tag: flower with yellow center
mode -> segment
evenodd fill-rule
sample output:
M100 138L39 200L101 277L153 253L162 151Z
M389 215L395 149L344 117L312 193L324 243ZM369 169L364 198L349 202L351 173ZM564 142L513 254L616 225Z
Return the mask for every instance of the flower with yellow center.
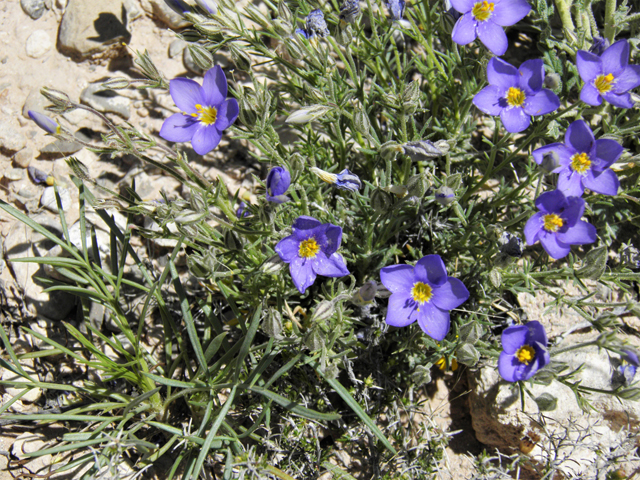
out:
M314 237L307 239L300 242L299 251L299 256L303 258L314 258L320 250L320 247Z
M524 91L518 88L514 87L510 87L507 93L506 99L509 106L514 107L520 107L524 104L526 97Z
M562 227L564 223L562 219L558 215L554 214L548 214L543 216L544 229L550 232L556 232Z
M612 89L615 78L613 74L610 73L606 75L599 75L595 80L594 84L599 93L602 94L608 92Z
M527 365L533 360L535 356L535 352L534 348L529 345L524 345L518 349L516 353L516 358L522 363Z
M200 104L196 104L195 107L197 111L196 113L192 113L191 116L197 118L202 124L207 125L211 125L215 124L217 117L217 109L212 106L204 107Z
M489 19L494 11L494 3L490 2L486 1L479 2L474 5L471 12L473 17L478 21L483 22Z
M592 162L591 162L590 158L587 153L577 153L571 157L571 168L576 172L583 175L589 170Z
M420 304L426 303L431 299L432 295L432 290L431 286L425 283L421 282L416 282L411 290L411 294L413 299Z

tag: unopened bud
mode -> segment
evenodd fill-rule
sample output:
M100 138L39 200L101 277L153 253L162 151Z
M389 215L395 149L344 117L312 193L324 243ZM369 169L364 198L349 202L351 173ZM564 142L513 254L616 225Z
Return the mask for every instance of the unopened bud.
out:
M331 110L331 107L326 106L322 105L314 105L309 107L295 111L285 120L286 123L301 124L307 123L321 117Z
M261 267L261 272L268 274L275 274L286 264L280 259L279 255L274 255L274 256L265 261Z
M320 350L325 344L325 337L322 331L318 328L313 328L307 335L304 339L305 344L312 352Z
M408 190L407 186L403 185L392 185L385 188L386 191L395 195L399 198L403 198L404 197L408 194Z
M222 31L222 27L217 21L211 20L208 20L194 24L194 27L200 32L204 34L209 36L213 36L218 34Z
M335 311L334 305L332 301L324 300L317 304L316 308L311 318L311 322L318 322L328 320L332 316Z
M231 230L226 230L224 236L224 242L227 249L232 251L237 250L242 250L242 243L235 233Z
M449 187L443 186L436 190L435 197L436 201L440 204L444 206L450 205L455 199L455 195L453 190Z
M29 110L28 113L29 117L42 129L48 133L53 134L60 134L61 128L56 122L47 116L43 114L36 111Z
M410 196L414 196L421 199L425 194L429 187L429 183L423 175L416 175L411 177L407 183L408 192Z
M540 165L542 169L548 172L552 172L556 169L561 166L560 158L558 154L554 151L550 151L544 155L543 154L543 159Z
M402 99L403 103L408 104L417 104L420 96L420 86L419 82L415 80L406 85L404 90Z
M481 337L483 332L482 328L478 322L472 321L460 327L459 332L459 336L462 343L475 344Z
M130 82L127 78L123 77L114 77L102 83L101 88L106 89L118 90L127 88L130 86Z
M371 193L370 200L370 204L372 208L376 213L380 214L384 213L388 211L392 204L392 200L388 193L380 189L376 189Z
M75 108L75 104L71 101L67 94L61 91L53 89L46 87L41 87L40 93L48 100L53 104L52 107L48 107L48 109L56 113L63 113Z
M273 338L277 338L281 336L282 328L282 321L280 313L276 309L270 308L262 322L262 329L268 336Z
M478 362L480 358L480 354L472 344L465 343L459 347L456 351L456 357L459 362L465 365L470 366L474 366Z
M409 142L401 146L405 154L415 161L422 161L442 156L444 153L432 142L428 140L423 140L419 141Z
M370 124L368 116L363 110L359 109L354 113L353 120L356 131L366 136L370 136Z
M200 45L189 45L188 50L193 60L196 65L204 70L208 70L212 67L213 63L213 55L205 48Z
M544 81L543 83L545 88L551 89L553 90L557 89L560 85L561 81L560 75L554 72L550 72L545 75Z
M179 225L187 225L195 223L204 218L208 215L208 211L196 212L189 209L186 209L181 212L182 213L175 218L175 223Z
M251 67L251 60L250 56L246 52L246 48L245 48L237 42L229 42L229 49L231 54L232 60L236 67L240 70L246 71L250 71Z
M377 286L377 282L373 280L370 280L360 287L355 293L350 300L353 303L359 306L362 306L371 303L374 299L376 295L378 287Z

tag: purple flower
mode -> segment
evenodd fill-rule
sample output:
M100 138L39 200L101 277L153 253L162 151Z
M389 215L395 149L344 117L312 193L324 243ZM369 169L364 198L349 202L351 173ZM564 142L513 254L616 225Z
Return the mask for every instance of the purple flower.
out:
M570 124L565 134L565 143L554 143L535 150L532 154L536 162L541 165L551 155L556 161L558 165L551 172L559 173L558 187L567 197L574 196L582 196L586 187L597 193L608 195L616 195L619 187L619 181L615 173L609 168L621 155L623 148L619 143L610 139L603 139L595 140L593 133L583 120L578 120Z
M250 212L247 207L247 204L243 201L241 201L236 212L236 216L239 220L241 218L250 216Z
M550 356L547 350L547 336L543 326L537 321L532 321L524 325L511 326L505 329L502 334L502 340L503 350L500 355L498 363L499 372L503 379L510 382L528 380L540 369L547 365L550 361Z
M217 13L217 9L216 2L212 0L195 0L198 5L209 13L211 14L215 14Z
M419 325L426 334L438 341L443 340L449 331L450 321L449 310L456 308L469 298L469 292L459 279L448 277L444 263L439 255L427 255L418 261L415 267L404 264L391 266L382 268L380 272L381 281L388 290L392 292L385 322L391 326L400 327L408 326L417 320Z
M618 366L617 371L618 373L624 380L625 385L630 385L634 378L638 367L640 367L640 362L637 354L635 351L628 349L622 351L621 356L621 364Z
M186 4L181 0L165 0L165 4L167 5L173 10L177 13L181 15L185 13L190 12L189 6Z
M358 190L362 187L362 183L358 176L352 173L347 169L342 170L341 172L337 174L328 172L315 167L313 167L309 170L327 183L334 185L336 188L346 190L353 192Z
M28 114L31 119L42 129L47 132L51 134L60 134L61 128L56 122L47 116L43 114L36 111L28 110Z
M399 21L403 19L404 14L406 5L404 0L386 0L386 4L390 14L393 21Z
M266 197L268 201L280 204L290 201L290 198L284 194L290 186L291 180L290 174L284 167L273 167L270 171L267 177L266 184Z
M184 78L177 78L170 81L170 93L176 105L184 113L177 113L165 120L159 133L162 138L174 142L191 142L194 149L199 155L204 155L214 149L219 144L223 131L235 121L239 113L238 103L234 98L227 99L227 81L225 75L220 66L216 66L206 72L202 86L190 79Z
M341 255L336 252L340 245L342 236L342 228L329 223L321 224L317 219L306 216L301 216L292 224L292 234L279 242L275 248L281 260L289 264L290 273L294 284L302 294L313 284L317 275L329 277L340 277L350 274Z
M359 0L344 0L340 8L340 14L339 16L340 20L346 23L354 23L361 12Z
M634 104L628 92L640 85L640 65L628 65L629 53L629 45L627 39L617 41L606 49L600 56L581 50L577 52L576 63L580 76L585 83L580 94L580 99L587 104L595 106L601 105L603 98L612 105L623 108L631 108Z
M473 102L481 111L490 115L499 115L507 131L513 133L521 132L530 125L530 117L547 114L559 108L560 104L559 98L551 90L542 88L545 74L543 61L539 59L525 61L518 69L498 58L494 57L489 61L487 68L487 77L489 84L474 97Z
M451 0L452 7L463 14L454 25L452 36L453 41L461 45L469 44L479 37L481 41L494 55L501 56L506 52L508 45L507 37L502 27L513 25L525 17L532 8L525 0L495 0L491 2L474 0Z
M553 259L560 259L569 254L571 245L582 245L596 242L596 229L589 223L580 219L584 213L585 201L581 198L573 196L567 198L559 189L541 194L535 201L536 206L540 211L528 220L524 228L524 232L528 245L532 245L539 240L546 251Z

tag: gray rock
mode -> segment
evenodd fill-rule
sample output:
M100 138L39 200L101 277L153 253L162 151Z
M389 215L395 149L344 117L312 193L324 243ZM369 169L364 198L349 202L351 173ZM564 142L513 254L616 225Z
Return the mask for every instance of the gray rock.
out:
M54 154L69 155L75 153L79 151L83 148L83 145L79 143L71 141L57 140L53 142L40 149L40 152L48 154ZM91 138L84 134L80 131L75 133L75 137L81 140L86 142L90 142Z
M181 39L175 39L170 43L168 53L170 58L173 58L181 54L188 44L187 42Z
M82 0L70 0L67 6L60 25L58 38L60 51L68 55L83 58L105 51L112 47L121 48L121 42L129 43L131 35L127 29L127 25L130 17L127 7L132 8L132 2L121 0L93 0L89 2Z
M205 70L198 66L194 61L190 51L188 48L184 48L183 53L183 64L188 71L194 74L200 76L204 76Z
M23 149L16 153L14 157L13 156L14 163L17 167L26 168L28 167L30 163L33 158L33 151L28 147Z
M145 11L154 18L160 21L171 28L176 29L182 28L191 24L168 6L164 0L143 0L142 5Z
M26 140L23 134L19 130L17 126L10 117L2 116L0 119L0 149L3 149L7 151L14 152L21 150L26 146Z
M40 94L40 88L33 88L29 93L23 105L22 114L25 119L31 120L28 114L29 110L35 111L46 115L52 117L51 113L46 111L45 107L51 104L49 103L43 95Z
M44 190L40 200L41 205L51 211L57 213L59 212L58 204L56 199L54 187L46 187ZM72 203L72 199L69 191L65 188L59 188L58 190L60 197L62 208L65 212L70 208Z
M25 13L35 20L40 18L44 14L45 8L45 0L21 0L20 3L22 8Z
M101 84L90 84L82 93L80 97L80 101L103 113L114 113L128 120L131 114L130 109L131 100L118 94L112 90L103 90Z
M11 168L4 171L4 178L5 178L10 181L18 181L23 179L24 175L24 169L18 168Z
M51 49L53 45L50 38L48 33L43 30L35 30L28 38L26 42L26 52L29 57L34 58L40 58L45 54Z

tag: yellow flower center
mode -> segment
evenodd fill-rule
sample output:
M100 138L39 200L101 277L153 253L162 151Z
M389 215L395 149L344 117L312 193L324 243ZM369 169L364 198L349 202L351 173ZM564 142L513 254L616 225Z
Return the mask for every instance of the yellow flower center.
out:
M191 116L197 118L202 123L207 126L215 123L217 118L217 110L214 106L204 107L200 104L196 104L195 107L198 113L192 113Z
M314 258L321 248L313 237L302 241L299 246L299 256L303 258Z
M579 153L571 156L571 166L573 170L580 174L584 174L585 172L589 170L591 163L589 156L585 153Z
M613 85L614 80L614 76L610 73L606 75L600 75L596 78L595 82L595 86L601 95L602 94L607 92L611 90Z
M411 292L413 299L417 302L422 304L427 302L431 299L432 295L432 289L429 285L422 282L416 282L413 287Z
M524 103L526 97L524 91L518 88L510 87L507 93L507 102L510 106L515 107L521 107Z
M563 226L563 221L558 215L554 214L548 214L543 217L544 223L544 229L550 232L555 232Z
M490 2L486 1L479 2L475 4L472 10L472 15L476 20L481 21L486 21L491 15L494 10L494 2Z
M523 345L525 346L520 347L516 353L516 356L519 361L527 365L533 360L535 356L535 352L534 348L528 345Z

